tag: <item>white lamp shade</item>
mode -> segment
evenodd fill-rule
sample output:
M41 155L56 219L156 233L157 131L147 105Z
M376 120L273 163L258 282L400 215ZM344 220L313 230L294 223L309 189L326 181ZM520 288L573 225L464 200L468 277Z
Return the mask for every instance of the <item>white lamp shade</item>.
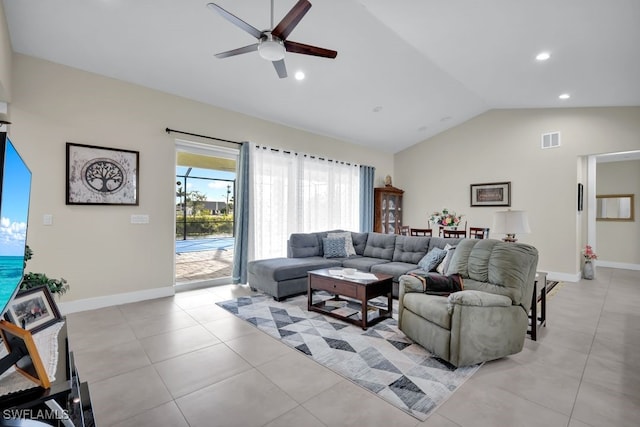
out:
M526 211L516 210L509 210L507 211L499 211L494 213L494 218L492 231L499 234L516 234L529 233L531 232Z

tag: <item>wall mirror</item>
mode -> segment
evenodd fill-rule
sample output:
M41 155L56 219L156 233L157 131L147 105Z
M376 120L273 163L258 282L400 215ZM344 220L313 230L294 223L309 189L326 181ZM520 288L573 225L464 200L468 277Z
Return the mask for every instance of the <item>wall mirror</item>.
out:
M597 204L596 215L596 220L601 221L634 221L634 194L618 194L616 195L596 195Z

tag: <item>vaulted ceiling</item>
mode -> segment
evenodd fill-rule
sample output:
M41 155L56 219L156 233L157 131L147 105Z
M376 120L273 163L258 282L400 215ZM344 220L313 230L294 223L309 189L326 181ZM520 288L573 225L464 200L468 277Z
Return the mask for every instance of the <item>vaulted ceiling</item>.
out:
M491 109L510 108L547 108L640 105L640 1L636 0L395 0L310 0L313 6L289 36L289 40L336 50L336 60L289 53L284 56L289 78L279 79L272 64L253 52L221 60L213 54L254 43L256 39L206 7L207 0L3 0L14 51L218 106L285 125L394 153ZM218 5L260 30L270 29L270 0L215 0ZM276 25L293 6L297 0L274 0L274 18ZM536 61L536 54L544 51L550 54L548 61ZM299 82L292 75L299 70L307 76ZM562 93L569 93L570 99L558 99Z

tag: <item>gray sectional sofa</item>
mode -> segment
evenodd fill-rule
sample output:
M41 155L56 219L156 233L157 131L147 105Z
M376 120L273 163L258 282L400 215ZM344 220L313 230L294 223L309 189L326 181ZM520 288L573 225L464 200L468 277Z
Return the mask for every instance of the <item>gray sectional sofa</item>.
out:
M322 241L330 233L345 232L342 230L312 233L295 233L291 235L288 244L288 257L284 257L251 261L248 265L248 279L250 287L255 290L259 290L279 300L307 292L307 272L315 269L341 267L354 268L358 270L389 274L393 276L393 297L398 297L398 281L400 276L419 269L418 262L435 247L442 249L448 244L455 245L462 239L452 238L426 237L392 235L372 232L366 233L350 232L351 240L356 254L344 257L326 257Z

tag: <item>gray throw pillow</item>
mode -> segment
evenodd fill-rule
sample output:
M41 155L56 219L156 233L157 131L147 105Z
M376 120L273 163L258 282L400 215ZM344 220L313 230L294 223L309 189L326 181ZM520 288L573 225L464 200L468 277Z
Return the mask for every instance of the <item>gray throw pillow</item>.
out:
M447 253L448 252L444 250L439 248L434 248L426 254L418 263L418 266L423 270L429 272L435 269L442 260L443 260Z
M351 232L347 231L345 232L329 232L327 236L329 238L344 238L345 242L345 248L347 256L351 256L356 255L355 249L353 243Z
M323 238L323 242L324 258L340 258L347 257L347 253L345 247L345 240L344 236L339 238Z

